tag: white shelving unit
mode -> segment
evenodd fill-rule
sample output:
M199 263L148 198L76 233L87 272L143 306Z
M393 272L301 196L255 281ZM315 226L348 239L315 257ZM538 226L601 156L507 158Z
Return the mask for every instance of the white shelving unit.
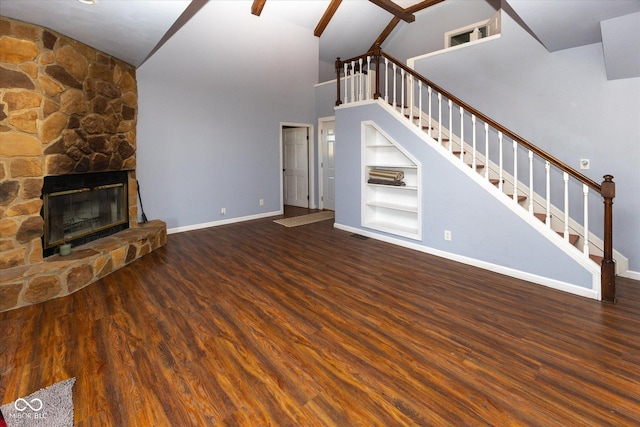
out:
M421 240L422 231L421 216L421 191L420 187L421 167L420 163L408 153L395 141L382 131L375 123L368 121L362 123L362 162L363 166L362 177L362 226L404 237ZM405 186L398 186L379 184L368 184L369 172L373 169L380 169L398 171L403 171Z

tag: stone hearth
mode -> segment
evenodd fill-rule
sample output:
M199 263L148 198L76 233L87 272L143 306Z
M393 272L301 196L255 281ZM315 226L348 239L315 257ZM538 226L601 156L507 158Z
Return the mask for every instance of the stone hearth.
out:
M0 270L0 312L33 304L64 296L77 291L135 260L166 244L166 224L158 220L153 220L141 225L75 248L69 256L54 255L37 264Z
M166 242L166 226L160 221L148 223L138 229L135 170L136 160L137 85L134 67L113 57L46 28L0 16L0 311L15 308L71 293ZM44 258L41 239L44 224L41 214L44 176L111 171L128 171L129 229L106 239L76 248L71 258L59 259Z

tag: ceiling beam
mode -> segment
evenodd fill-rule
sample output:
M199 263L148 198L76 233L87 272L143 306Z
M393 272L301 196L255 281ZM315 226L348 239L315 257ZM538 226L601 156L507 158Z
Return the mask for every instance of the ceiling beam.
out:
M251 12L253 15L260 16L261 13L264 6L266 2L266 0L254 0L252 5Z
M382 45L392 32L397 26L401 20L398 16L394 16L385 29L381 33L375 41L369 50L373 50L376 45ZM417 12L439 3L445 0L425 0L421 2L409 7L405 9L406 12L413 13Z
M325 12L315 28L314 33L315 37L320 37L326 28L342 1L343 0L331 0L331 2L325 11Z
M368 0L371 2L384 9L395 16L409 23L415 21L415 16L411 13L405 11L402 7L390 0Z
M382 45L382 44L387 38L399 23L400 23L401 19L396 16L393 17L387 27L383 30L369 50L373 50L376 45Z

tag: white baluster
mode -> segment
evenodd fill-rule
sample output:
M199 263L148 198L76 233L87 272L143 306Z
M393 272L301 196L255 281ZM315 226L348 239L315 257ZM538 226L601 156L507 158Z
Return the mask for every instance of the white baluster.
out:
M344 90L345 104L349 103L348 88L348 77L349 79L348 70L348 64L344 62L344 86Z
M503 191L503 135L501 131L498 132L499 146L499 176L498 187L500 191Z
M488 123L484 122L485 138L485 178L488 182L489 178L489 133L488 135L489 128Z
M439 91L438 93L438 142L441 146L442 144L442 95Z
M460 154L459 156L461 161L464 161L464 112L463 107L459 107L460 119ZM450 143L452 142L451 140Z
M550 181L550 162L546 161L545 165L546 175L546 221L545 221L547 228L551 228L551 215L550 186L551 188Z
M517 202L518 198L518 167L517 162L518 158L517 153L518 144L514 139L512 142L514 162L513 183L513 200Z
M364 83L363 78L364 75L362 65L363 67L363 60L361 57L358 62L359 69L358 76L358 82L359 86L358 95L358 101L362 101L364 96L363 83Z
M533 157L534 159L533 153L530 149L529 152L529 213L533 215L534 211L533 196L534 196L533 173Z
M584 239L583 250L584 254L588 256L589 254L589 231L588 210L588 201L589 187L585 184L583 184L584 206L584 234L583 241Z
M477 167L476 154L476 118L475 114L472 114L472 167L474 171L475 171Z
M419 117L418 124L419 129L422 130L423 128L423 124L422 103L422 84L421 80L418 80L418 97L419 101L418 112ZM430 137L430 133L429 131L429 135Z
M432 137L432 88L429 86L427 86L428 96L428 133L429 137Z
M384 92L385 90L384 98L386 103L390 102L389 101L389 98L388 93L389 95L388 85L389 81L388 76L389 69L388 62L389 62L388 58L384 58L385 66L385 87Z
M393 65L393 107L395 111L397 104L397 66L394 62Z
M448 99L449 115L449 126L448 130L449 136L449 150L452 154L453 150L453 147L452 142L453 144L452 137L453 137L452 130L452 101Z
M401 69L400 74L401 72L401 111L400 109L402 115L404 115L405 101L405 73L406 73L404 69Z
M356 102L355 87L355 82L356 84L355 77L356 79L355 72L355 61L351 61L351 96L352 102Z
M569 179L569 174L565 171L563 175L564 185L564 240L568 242L569 240L569 193L568 189Z
M367 99L373 99L373 92L372 83L374 84L376 83L372 82L370 77L371 75L371 65L370 67L371 60L371 56L367 56L367 74L365 83L366 89L366 95Z
M413 75L409 74L407 77L409 81L408 80L407 87L407 95L409 107L409 120L412 124L413 122L413 106L416 102L415 97L416 99L416 95L414 91L414 87Z

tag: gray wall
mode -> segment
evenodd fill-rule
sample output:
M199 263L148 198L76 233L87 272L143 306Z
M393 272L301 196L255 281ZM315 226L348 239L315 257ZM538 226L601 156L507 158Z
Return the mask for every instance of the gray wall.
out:
M250 2L226 1L210 1L155 54L137 70L139 96L138 137L138 172L147 217L164 219L170 228L190 226L222 220L280 211L280 122L314 124L314 85L317 81L318 59L318 40L307 29L265 16L257 17L249 13ZM259 206L259 198L266 200L264 206ZM226 215L219 214L222 207L226 208Z
M438 153L377 104L336 110L336 223L363 230L367 229L361 226L361 191L362 187L361 162L361 121L372 120L392 138L422 163L422 207L423 235L419 245L498 265L591 289L592 279L590 274L513 212L484 190L470 178ZM443 240L444 230L451 230L452 241ZM390 236L412 243L417 241L394 236ZM386 234L373 230L369 230L379 234Z
M579 168L579 158L591 159L591 169L584 172L594 180L600 183L604 174L614 174L617 190L614 209L614 247L630 259L630 270L640 272L640 143L640 78L607 81L601 43L550 53L507 14L502 13L502 34L500 39L415 61L416 70L465 101L571 166ZM590 221L593 228L603 218L600 213Z

